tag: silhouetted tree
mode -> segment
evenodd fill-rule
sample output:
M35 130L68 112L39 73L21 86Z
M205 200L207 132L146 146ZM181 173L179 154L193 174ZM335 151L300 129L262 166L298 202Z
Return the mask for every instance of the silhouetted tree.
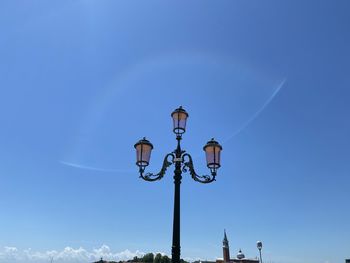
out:
M153 263L154 259L154 254L152 253L148 253L144 255L142 259L143 262L148 263Z
M162 263L162 255L159 253L157 253L154 259L154 263Z
M162 257L161 263L171 263L171 261L169 257L165 255Z

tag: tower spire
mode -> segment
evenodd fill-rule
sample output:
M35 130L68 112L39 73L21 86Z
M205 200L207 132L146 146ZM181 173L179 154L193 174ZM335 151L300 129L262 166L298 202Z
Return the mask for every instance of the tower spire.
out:
M226 231L224 228L224 232L223 247L223 255L224 263L226 263L230 262L229 246L229 242L227 238Z
M228 242L226 232L225 228L224 231L224 241Z

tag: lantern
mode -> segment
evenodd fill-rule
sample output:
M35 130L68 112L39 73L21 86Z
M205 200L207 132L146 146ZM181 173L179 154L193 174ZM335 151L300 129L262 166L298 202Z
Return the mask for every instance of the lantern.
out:
M188 114L182 107L181 105L179 108L172 112L171 116L173 119L173 130L176 135L180 136L185 132L186 128L186 121L189 115Z
M259 241L258 240L257 245L258 250L261 250L262 248L262 243L263 242Z
M153 145L144 137L144 138L138 141L134 146L136 150L136 165L138 165L140 167L145 167L149 165L150 158L152 149L153 149Z
M222 148L222 146L216 141L215 141L213 137L211 140L207 142L207 143L203 148L206 154L207 167L213 172L216 172L217 169L220 168L220 155Z

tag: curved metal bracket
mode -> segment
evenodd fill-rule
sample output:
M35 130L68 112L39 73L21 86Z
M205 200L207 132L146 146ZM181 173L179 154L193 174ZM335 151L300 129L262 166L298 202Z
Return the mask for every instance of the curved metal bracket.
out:
M162 167L159 173L155 174L151 173L148 173L144 174L145 168L146 167L140 167L139 171L140 175L141 178L147 181L154 181L159 180L164 176L167 169L174 161L175 156L174 153L170 153L165 156ZM167 160L170 156L171 158L171 162Z
M189 171L191 175L192 179L193 179L198 182L203 183L210 183L216 180L215 178L216 176L216 172L211 171L211 175L199 175L195 172L192 157L188 154L187 153L182 156L182 160L184 164L182 171L185 172ZM186 163L185 159L187 156L188 160Z

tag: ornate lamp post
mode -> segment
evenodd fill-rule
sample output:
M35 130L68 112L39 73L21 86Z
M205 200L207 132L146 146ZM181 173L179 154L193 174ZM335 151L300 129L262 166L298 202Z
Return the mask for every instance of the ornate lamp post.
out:
M257 241L257 247L259 251L260 257L260 263L262 263L262 257L261 253L262 247L262 242L261 241Z
M140 177L147 181L153 181L160 180L165 174L167 168L173 164L175 165L174 176L175 191L174 196L173 234L172 245L172 263L180 263L180 186L183 172L189 172L192 178L196 181L202 183L210 183L214 181L217 174L217 169L220 168L220 155L222 147L218 142L213 139L209 140L203 148L206 154L207 166L210 170L211 175L199 175L195 172L191 155L182 150L180 144L182 137L186 130L186 122L189 115L181 106L172 113L171 116L173 120L173 131L176 135L177 147L173 152L167 154L164 159L162 167L159 173L155 174L151 173L145 173L145 169L149 164L151 153L153 146L146 138L144 138L137 142L134 146L136 150L136 164L139 168Z

